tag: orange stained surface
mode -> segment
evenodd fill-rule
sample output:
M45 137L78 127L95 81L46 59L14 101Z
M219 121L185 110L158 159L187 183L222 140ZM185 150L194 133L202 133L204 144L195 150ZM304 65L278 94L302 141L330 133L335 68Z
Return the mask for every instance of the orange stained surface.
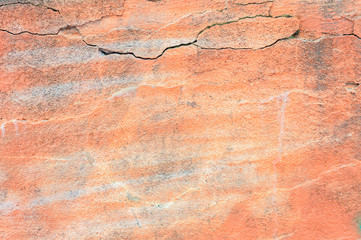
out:
M164 0L85 0L2 0L0 7L0 239L102 239L235 240L361 240L361 102L360 97L361 67L361 0L330 1L308 0L202 0L198 1Z

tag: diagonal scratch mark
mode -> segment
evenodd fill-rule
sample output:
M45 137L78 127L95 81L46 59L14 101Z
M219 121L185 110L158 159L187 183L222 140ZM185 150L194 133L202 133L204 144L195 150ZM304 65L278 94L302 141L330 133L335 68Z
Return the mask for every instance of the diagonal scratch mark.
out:
M137 224L140 229L141 227L141 226L135 213L133 209L132 210L133 214Z

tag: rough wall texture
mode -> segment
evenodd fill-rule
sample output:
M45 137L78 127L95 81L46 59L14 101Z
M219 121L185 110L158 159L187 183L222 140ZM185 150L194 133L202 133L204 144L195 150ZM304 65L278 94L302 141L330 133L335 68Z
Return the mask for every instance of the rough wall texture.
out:
M361 101L360 97L361 67L361 0L197 0L0 0L0 239L257 239L343 240L361 238Z

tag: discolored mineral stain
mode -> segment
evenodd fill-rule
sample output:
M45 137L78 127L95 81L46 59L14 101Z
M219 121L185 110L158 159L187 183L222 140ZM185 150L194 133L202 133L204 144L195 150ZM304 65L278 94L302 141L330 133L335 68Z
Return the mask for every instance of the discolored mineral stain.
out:
M129 193L127 193L126 198L130 201L135 202L139 202L140 200L141 199L135 196L133 196Z
M361 213L360 215L356 217L355 222L356 227L360 236L361 236Z
M329 46L331 45L331 39L326 39L328 40L317 42L316 44L312 44L312 46L305 42L306 48L304 52L305 53L301 53L304 63L305 69L314 75L310 75L312 80L304 83L311 86L315 91L323 91L327 90L328 86L334 81L330 67L331 63L329 62L332 57L332 50ZM316 81L312 81L315 77Z

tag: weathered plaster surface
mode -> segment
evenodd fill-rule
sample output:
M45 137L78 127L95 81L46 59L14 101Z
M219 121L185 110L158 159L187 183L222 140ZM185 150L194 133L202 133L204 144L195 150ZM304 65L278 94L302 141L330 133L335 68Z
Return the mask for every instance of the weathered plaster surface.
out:
M177 0L0 0L0 239L265 239L344 239L361 239L361 102L360 97L361 67L361 0L273 0L201 0L197 1Z

